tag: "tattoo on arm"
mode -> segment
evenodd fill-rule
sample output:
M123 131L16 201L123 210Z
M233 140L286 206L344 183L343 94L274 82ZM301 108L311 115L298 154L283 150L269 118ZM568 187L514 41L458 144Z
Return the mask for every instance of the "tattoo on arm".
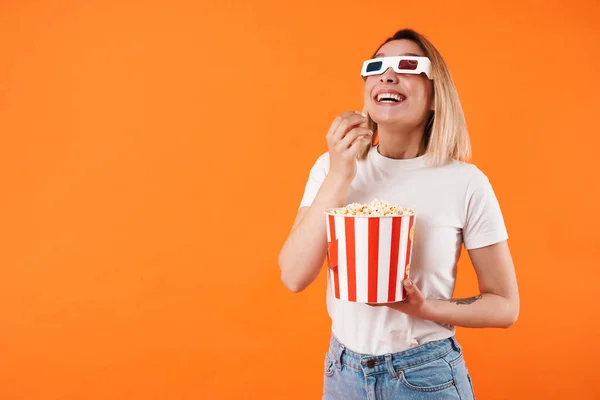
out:
M462 305L471 304L478 300L482 298L482 294L468 298L456 299L452 299L449 301L455 303L458 305Z

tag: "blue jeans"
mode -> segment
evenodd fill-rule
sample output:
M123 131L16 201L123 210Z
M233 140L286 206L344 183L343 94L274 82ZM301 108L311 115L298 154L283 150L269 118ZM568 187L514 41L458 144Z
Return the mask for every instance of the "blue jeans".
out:
M357 353L347 349L332 335L329 349L325 359L325 371L323 400L388 400L392 399L413 400L475 400L470 377L466 367L461 348L454 337L427 343L398 353L376 356Z

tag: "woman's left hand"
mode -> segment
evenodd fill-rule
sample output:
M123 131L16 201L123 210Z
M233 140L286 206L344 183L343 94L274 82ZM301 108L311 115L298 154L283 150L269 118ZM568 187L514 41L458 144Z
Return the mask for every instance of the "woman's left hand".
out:
M403 284L407 295L404 301L393 303L381 304L367 303L372 306L387 306L413 317L421 319L428 319L430 303L424 296L412 280L406 279Z

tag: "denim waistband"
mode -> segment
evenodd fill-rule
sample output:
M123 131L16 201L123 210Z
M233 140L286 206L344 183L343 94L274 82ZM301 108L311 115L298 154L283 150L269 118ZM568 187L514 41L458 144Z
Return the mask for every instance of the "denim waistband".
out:
M423 364L445 356L453 351L462 352L461 348L454 336L445 339L433 341L400 352L381 355L373 355L357 353L347 348L332 334L331 336L329 352L337 367L341 369L342 365L347 366L356 370L363 371L368 375L389 371L394 375L396 374L389 369L393 366L393 370L408 368Z

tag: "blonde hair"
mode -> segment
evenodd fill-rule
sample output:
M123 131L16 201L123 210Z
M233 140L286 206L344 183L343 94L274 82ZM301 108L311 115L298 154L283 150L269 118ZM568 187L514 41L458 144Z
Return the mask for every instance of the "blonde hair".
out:
M415 42L422 50L425 56L430 59L434 93L434 110L430 115L425 128L424 137L426 153L429 157L429 162L434 165L441 165L452 159L463 161L470 161L471 151L470 141L463 110L453 80L445 62L439 52L427 38L411 29L405 29L397 32L383 43L379 48L390 41L406 39ZM377 132L377 124L368 115L368 126L373 132ZM359 158L364 160L372 144L361 152Z

